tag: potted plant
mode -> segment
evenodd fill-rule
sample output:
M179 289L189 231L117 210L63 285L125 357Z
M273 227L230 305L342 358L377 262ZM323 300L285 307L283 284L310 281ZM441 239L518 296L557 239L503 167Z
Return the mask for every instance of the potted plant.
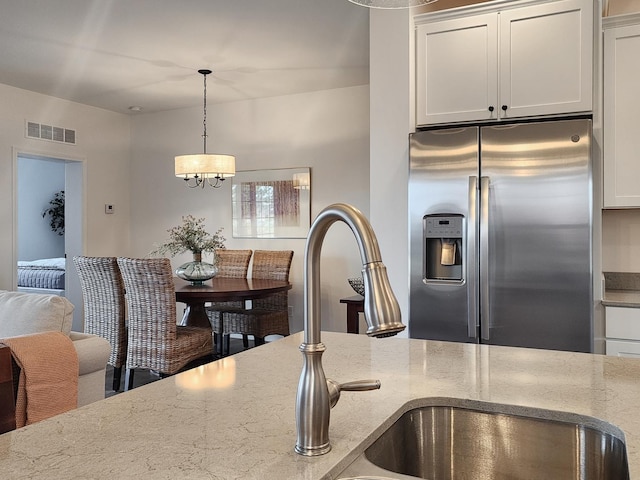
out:
M215 250L225 248L224 244L226 240L221 234L222 228L218 229L212 236L204 228L204 218L196 219L193 215L182 216L182 224L167 230L169 234L169 240L157 246L149 255L160 255L169 254L173 256L188 251L192 252L194 260L181 265L176 271L176 275L183 279L188 280L194 285L201 285L204 281L214 277L218 271ZM213 263L202 262L202 254L208 252L213 253Z
M53 232L60 236L64 236L65 226L65 194L64 189L55 193L53 198L49 201L49 208L45 209L42 214L42 219L49 215L49 223Z

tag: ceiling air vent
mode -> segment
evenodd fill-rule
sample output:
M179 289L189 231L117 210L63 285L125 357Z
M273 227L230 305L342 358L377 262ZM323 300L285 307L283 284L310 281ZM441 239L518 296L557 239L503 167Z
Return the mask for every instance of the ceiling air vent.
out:
M66 129L62 127L54 126L27 121L26 124L26 136L29 138L33 138L74 145L76 144L76 130Z

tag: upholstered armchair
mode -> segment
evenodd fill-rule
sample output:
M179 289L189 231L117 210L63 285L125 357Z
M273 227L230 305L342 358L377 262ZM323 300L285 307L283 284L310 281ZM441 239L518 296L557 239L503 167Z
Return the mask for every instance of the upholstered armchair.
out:
M46 332L61 332L70 338L77 353L79 366L78 389L78 406L82 406L105 398L105 383L106 367L111 349L109 342L99 336L71 331L74 305L62 296L5 291L0 291L0 339Z

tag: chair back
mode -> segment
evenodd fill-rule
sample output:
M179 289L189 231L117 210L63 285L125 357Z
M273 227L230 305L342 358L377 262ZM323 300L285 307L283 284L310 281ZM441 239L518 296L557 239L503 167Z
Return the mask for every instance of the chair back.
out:
M239 250L217 249L215 253L218 260L218 271L217 276L235 278L246 278L252 254L252 250Z
M253 257L252 278L259 279L269 279L287 281L289 280L290 269L294 252L289 250L279 251L256 250ZM286 313L288 306L288 292L280 292L264 298L253 300L253 308L274 311L284 310Z
M84 332L97 335L109 341L111 345L111 352L108 364L118 368L125 364L126 360L127 346L125 290L123 279L115 257L98 257L76 256L73 261L78 273L84 302Z
M128 349L127 368L143 367L165 371L162 356L157 353L168 349L175 340L177 334L175 289L171 264L169 258L151 258L145 259L123 258L119 257L117 261L121 271L126 291L128 311Z
M268 279L288 281L294 251L288 250L277 251L267 250L256 250L253 255L252 278L259 279Z

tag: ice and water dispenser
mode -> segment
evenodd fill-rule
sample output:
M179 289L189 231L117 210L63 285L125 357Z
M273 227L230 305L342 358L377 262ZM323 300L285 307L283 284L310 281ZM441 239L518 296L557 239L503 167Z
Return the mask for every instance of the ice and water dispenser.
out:
M462 263L463 253L463 223L464 217L460 215L437 214L424 216L423 227L425 247L424 254L424 281L429 282L441 281L452 282L463 282L463 267Z

